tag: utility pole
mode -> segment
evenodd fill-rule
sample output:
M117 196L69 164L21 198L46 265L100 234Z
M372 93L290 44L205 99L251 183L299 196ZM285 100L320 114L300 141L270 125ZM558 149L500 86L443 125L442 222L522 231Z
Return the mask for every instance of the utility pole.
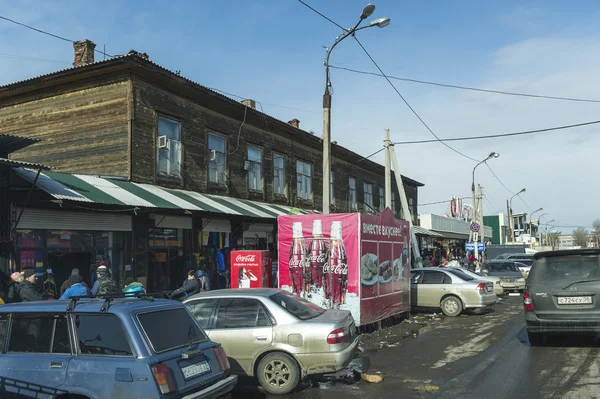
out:
M393 144L389 143L387 150L389 151L393 166L394 174L399 190L401 204L405 220L409 221L412 247L411 253L414 257L416 267L422 267L423 265L422 259L413 226L413 220L412 215L409 209L405 190L397 158Z
M385 128L385 137L384 141L385 153L385 204L386 208L391 208L391 195L392 191L391 178L391 155L390 148L391 144L390 135L390 130Z
M479 211L480 219L479 217L480 225L480 230L478 235L478 239L476 243L476 248L478 248L479 237L480 239L481 237L481 242L485 242L485 227L483 221L483 215L484 217L483 210L483 189L481 185L477 185L479 186L479 194L478 199L479 207ZM482 262L484 259L484 253L482 253Z
M508 198L506 201L507 205L507 227L506 232L505 243L509 242L509 237L511 233L511 227L510 229L511 220L509 202Z

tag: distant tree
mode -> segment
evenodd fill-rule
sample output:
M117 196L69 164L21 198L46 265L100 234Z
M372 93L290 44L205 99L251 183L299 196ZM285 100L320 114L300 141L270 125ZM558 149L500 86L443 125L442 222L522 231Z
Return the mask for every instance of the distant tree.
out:
M585 248L587 247L588 239L588 234L586 230L586 229L580 227L580 228L575 229L573 232L574 245L576 246L580 246L581 248Z
M596 219L592 224L593 228L593 230L591 233L593 237L594 241L596 247L600 247L600 219Z
M551 232L547 234L546 235L546 245L551 246L553 250L557 248L558 246L559 239L560 235L560 232Z

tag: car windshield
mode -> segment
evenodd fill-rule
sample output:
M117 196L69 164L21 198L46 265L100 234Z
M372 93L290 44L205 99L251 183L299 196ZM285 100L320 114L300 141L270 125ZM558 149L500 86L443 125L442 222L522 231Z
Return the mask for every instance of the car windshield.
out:
M497 263L489 263L488 266L488 271L491 272L519 272L519 271L515 265L511 262L499 262Z
M535 261L535 267L532 267L530 276L535 282L544 283L556 282L564 285L582 280L600 279L600 255L576 255L555 256L540 258Z
M149 342L156 353L164 352L169 350L186 346L198 342L208 339L203 330L199 327L194 319L185 308L170 309L139 314L138 319L148 338ZM174 328L168 328L165 326L171 326Z
M474 278L459 270L453 269L455 270L449 270L447 271L465 281L469 281L474 280Z
M281 291L270 296L269 299L296 317L301 320L306 320L314 318L324 313L324 309L316 305L306 301L297 296L284 291Z

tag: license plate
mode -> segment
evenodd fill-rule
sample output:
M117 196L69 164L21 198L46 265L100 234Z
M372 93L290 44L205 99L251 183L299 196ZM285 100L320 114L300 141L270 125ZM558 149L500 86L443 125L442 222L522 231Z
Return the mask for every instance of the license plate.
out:
M203 362L195 364L181 368L181 370L185 379L189 379L205 373L210 372L210 367L207 361L203 361Z
M590 296L579 296L575 297L558 297L558 304L567 304L565 305L574 304L591 304L592 302L592 297Z

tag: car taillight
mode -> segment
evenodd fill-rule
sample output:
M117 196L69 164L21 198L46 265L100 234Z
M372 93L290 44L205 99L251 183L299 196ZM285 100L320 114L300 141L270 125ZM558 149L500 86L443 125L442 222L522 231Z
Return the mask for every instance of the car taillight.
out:
M524 291L523 295L524 301L523 299L524 306L524 310L527 311L533 311L534 309L533 301L532 300L531 295L528 291Z
M480 283L479 285L478 283L477 289L480 291L485 291L486 289L486 284L484 283Z
M330 344L336 344L343 343L346 335L344 329L340 328L333 331L328 335L327 339L327 343Z
M167 394L171 392L175 391L175 387L171 373L167 365L162 363L159 363L152 366L152 371L156 382L160 390L161 394Z
M224 373L229 373L230 371L230 364L228 359L224 350L221 346L217 346L219 347L214 348L215 355L217 356L220 366Z

